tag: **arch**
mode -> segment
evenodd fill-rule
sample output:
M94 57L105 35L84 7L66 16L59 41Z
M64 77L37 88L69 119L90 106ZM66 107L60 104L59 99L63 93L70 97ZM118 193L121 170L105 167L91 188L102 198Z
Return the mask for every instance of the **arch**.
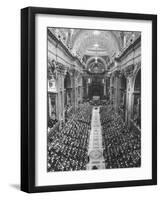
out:
M95 57L91 57L87 60L86 64L86 68L87 68L90 62L95 61ZM104 59L100 57L98 57L97 60L102 62L106 68L106 63Z
M96 62L92 62L88 67L88 71L92 72L90 73L100 74L104 72L105 70L105 68L103 64L99 62L95 63Z

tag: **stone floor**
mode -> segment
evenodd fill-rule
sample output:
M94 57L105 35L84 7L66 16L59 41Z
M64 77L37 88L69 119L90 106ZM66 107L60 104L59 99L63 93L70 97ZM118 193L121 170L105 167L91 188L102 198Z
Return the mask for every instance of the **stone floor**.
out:
M88 152L89 158L89 163L87 164L87 168L88 170L99 169L105 169L105 163L103 155L102 138L102 129L100 119L100 114L99 112L100 108L98 107L93 107L92 114L91 127L90 136Z

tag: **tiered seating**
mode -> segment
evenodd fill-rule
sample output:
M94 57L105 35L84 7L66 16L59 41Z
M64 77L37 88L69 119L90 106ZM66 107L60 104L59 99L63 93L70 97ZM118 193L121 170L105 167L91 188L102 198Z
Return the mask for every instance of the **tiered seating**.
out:
M140 139L141 135L139 134L134 130L129 131L127 127L120 116L112 110L109 110L108 107L102 107L100 112L101 116L102 132L103 138L104 156L105 160L106 168L122 168L135 167L139 167L141 163L141 143Z
M53 131L53 132L48 139L48 171L63 171L80 170L84 170L86 169L86 165L88 161L87 151L88 151L89 132L90 126L90 119L92 108L92 107L84 105L82 105L77 111L73 117L65 123L65 125L61 131Z

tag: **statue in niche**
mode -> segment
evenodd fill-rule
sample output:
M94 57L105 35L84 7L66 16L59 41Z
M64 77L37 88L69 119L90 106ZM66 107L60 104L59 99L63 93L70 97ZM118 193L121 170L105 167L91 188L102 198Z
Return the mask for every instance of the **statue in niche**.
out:
M48 79L49 79L55 78L55 80L57 75L56 72L56 64L55 60L49 60L48 58Z

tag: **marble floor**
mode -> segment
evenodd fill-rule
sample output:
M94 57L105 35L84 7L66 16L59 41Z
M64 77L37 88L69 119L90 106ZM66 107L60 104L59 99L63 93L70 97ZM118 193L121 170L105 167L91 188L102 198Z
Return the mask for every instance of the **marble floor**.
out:
M89 159L89 163L87 165L87 170L100 169L105 169L105 163L103 155L102 138L102 129L100 119L100 112L99 114L100 108L98 107L93 107L92 114L91 127L89 143L88 151Z

